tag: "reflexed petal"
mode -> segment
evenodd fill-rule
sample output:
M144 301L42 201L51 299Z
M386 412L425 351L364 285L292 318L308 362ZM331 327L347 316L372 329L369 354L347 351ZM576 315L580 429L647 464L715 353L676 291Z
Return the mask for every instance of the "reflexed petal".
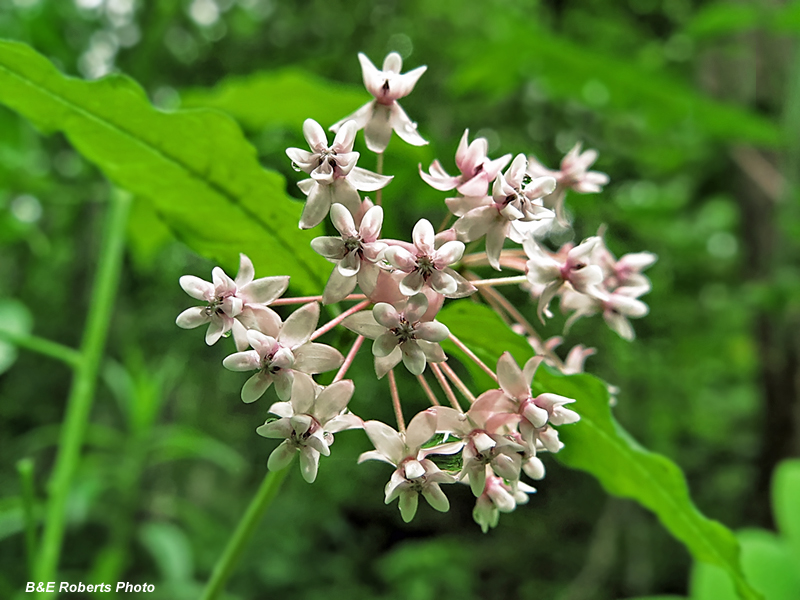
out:
M418 496L417 492L409 489L405 489L400 493L399 500L399 506L402 518L404 522L409 523L414 517L416 513L418 505Z
M439 343L430 342L420 339L416 341L425 355L427 362L443 362L447 360L446 354L444 352Z
M437 268L442 268L457 262L462 258L466 246L462 242L456 241L451 241L443 244L434 254L434 258Z
M259 331L251 329L247 331L247 337L250 344L260 357L264 358L274 350L276 342L276 339Z
M373 107L374 101L370 101L351 114L336 123L329 128L332 132L337 132L347 121L352 120L356 122L359 129L364 128L371 116Z
M283 402L281 401L273 403L270 407L268 411L269 412L276 415L280 417L284 417L289 418L294 415L294 409L292 406L291 402Z
M400 348L402 352L402 360L407 369L414 375L420 375L424 372L426 365L426 358L424 353L415 340L410 340L401 344Z
M293 412L293 416L300 413L306 413L310 414L316 398L316 386L311 377L297 377L291 389L291 404Z
M343 326L357 334L362 335L373 340L383 333L387 329L376 321L372 311L366 310L361 311L349 316L342 321Z
M313 239L310 243L313 250L325 258L339 260L344 257L347 252L343 241L340 237L330 236L322 236Z
M407 296L412 296L419 293L423 288L425 281L421 271L417 270L414 270L403 278L400 282L399 287L400 292ZM453 281L453 288L455 288L455 284Z
M417 268L417 262L416 257L403 247L394 245L388 247L384 253L384 258L393 266L403 272L409 273Z
M278 471L288 466L293 459L297 451L294 447L290 445L288 441L284 441L272 452L268 460L268 469L271 471Z
M528 382L532 382L536 371L538 367L543 361L544 357L540 356L533 356L526 362L523 368L523 377L524 381Z
M215 295L215 289L213 284L191 275L181 276L179 280L180 286L187 294L196 299L206 301L211 301Z
M429 142L420 135L417 130L417 124L410 119L400 106L395 101L390 108L390 127L405 142L415 146L420 146L427 145Z
M405 317L410 323L414 323L420 320L427 310L429 305L427 297L423 294L416 294L408 299L403 312Z
M494 205L489 205L478 207L470 210L455 223L454 227L460 238L467 242L476 240L485 235L491 226L495 224L500 216Z
M312 302L305 305L291 314L286 320L278 337L278 341L283 345L288 347L293 348L307 342L315 329L319 320L320 306L317 302Z
M328 149L327 141L327 137L323 128L315 120L308 118L303 122L303 134L311 149L318 152Z
M316 165L315 154L298 148L287 148L285 152L287 155L297 168L306 173L310 173Z
M420 339L426 340L432 342L440 342L449 337L449 329L443 324L436 321L432 321L430 322L420 323L415 329L415 336Z
M434 254L434 244L435 232L431 223L425 219L420 219L413 228L412 237L414 244L419 251L423 254L430 256Z
M337 178L330 187L332 191L331 203L338 203L342 205L353 214L357 213L361 204L361 199L355 187L350 183L349 178Z
M383 73L374 66L367 56L362 53L358 53L358 58L361 66L364 85L371 94L376 97L380 94L380 90L384 80Z
M390 107L373 101L372 108L372 114L365 127L365 141L369 150L378 153L383 153L388 145L391 138L392 128Z
M372 352L375 357L383 358L391 354L396 348L399 342L398 337L390 331L386 331L374 340L372 347Z
M271 375L263 373L257 373L246 381L241 391L241 398L244 402L249 403L253 402L261 397L274 381Z
M254 267L252 261L244 254L240 252L240 263L238 272L235 281L236 285L240 288L248 284L253 281L255 273Z
M499 258L503 248L508 228L507 222L504 224L495 221L486 233L486 254L491 266L497 270L501 270L499 262Z
M210 320L209 326L206 332L205 341L209 346L215 344L228 329L226 326L227 317L220 317L216 315L213 315Z
M322 373L338 368L343 363L344 359L341 353L333 347L323 344L310 342L297 347L294 351L295 362L293 368L296 370L311 374Z
M255 430L257 434L267 438L280 439L286 439L290 437L293 431L292 426L288 418L282 418L263 424Z
M348 252L337 265L337 270L344 276L349 277L353 277L357 275L360 269L361 263L361 259L356 252Z
M363 429L363 421L357 416L351 413L345 413L334 417L324 424L325 430L326 432L333 433L350 429Z
M420 163L418 166L420 177L433 188L440 191L448 191L454 189L461 181L460 177L450 176L442 167L438 160L435 160L429 168L429 173L424 172Z
M390 459L380 452L374 450L362 453L359 457L357 463L360 464L368 460L376 460L388 463L389 464L396 465Z
M400 317L398 312L391 304L385 303L378 303L373 307L372 314L377 322L384 327L390 329L397 328L400 324Z
M412 91L418 80L426 70L428 66L422 66L406 73L392 78L389 93L389 97L396 100L406 96Z
M402 360L403 354L398 345L387 357L375 357L374 362L374 366L377 378L381 379Z
M317 398L313 414L323 426L334 417L338 415L345 409L353 394L354 390L354 385L352 381L348 380L342 380L331 384L323 390Z
M302 229L309 229L318 225L324 220L327 215L331 205L333 196L332 186L316 184L310 191L300 219L299 227Z
M399 433L389 426L379 421L372 420L364 422L364 429L377 451L397 465L406 457L406 446L402 438Z
M410 422L406 430L405 438L407 447L413 452L418 451L420 447L432 438L436 432L437 420L437 413L431 410L426 410L418 413Z
M226 369L239 372L250 371L260 368L261 363L260 358L257 352L253 350L238 352L228 356L223 361L223 365Z
M305 447L300 452L300 465L301 473L306 482L311 483L315 481L317 475L319 458L320 454L316 449L309 447Z
M524 192L526 197L531 200L540 198L550 194L556 189L556 180L552 177L547 176L534 179L527 185Z
M184 329L190 329L195 328L210 321L210 316L206 315L206 307L192 307L182 312L176 319L176 325Z
M441 270L456 281L456 290L447 295L450 298L462 298L474 294L477 290L477 288L461 275L449 267Z
M353 276L347 277L342 275L338 267L335 266L327 283L323 294L322 303L326 305L338 302L342 300L354 290L357 282L357 277Z
M367 262L363 262L357 276L357 282L363 293L369 296L373 293L377 285L378 277L381 271L377 265ZM351 293L352 289L346 293Z
M240 297L247 303L268 304L272 302L283 294L287 288L289 283L290 277L286 276L263 277L252 281L244 286L239 292Z
M245 351L249 346L249 341L246 334L246 328L238 319L234 319L232 325L232 333L237 351Z
M521 370L514 359L509 352L505 352L498 361L497 366L497 375L501 387L510 397L522 400L527 399L531 395L529 384L525 379Z
M290 400L293 384L295 377L295 372L291 370L283 370L283 369L271 376L275 379L276 393L281 400ZM311 377L298 371L298 375L309 378Z
M449 296L457 291L458 287L457 281L447 272L440 270L434 270L431 274L428 282L431 288L437 293Z
M607 311L605 311L603 316L610 328L620 335L624 339L631 341L635 338L635 332L632 326L628 320L624 315Z
M297 185L298 187L304 195L309 196L314 189L320 186L314 179L306 179L298 182Z
M332 223L343 238L353 237L357 237L358 233L356 229L352 214L350 212L344 205L335 202L331 207L330 215Z
M347 180L356 190L368 192L376 191L385 187L392 180L394 176L388 175L381 175L356 166L351 171L347 177Z

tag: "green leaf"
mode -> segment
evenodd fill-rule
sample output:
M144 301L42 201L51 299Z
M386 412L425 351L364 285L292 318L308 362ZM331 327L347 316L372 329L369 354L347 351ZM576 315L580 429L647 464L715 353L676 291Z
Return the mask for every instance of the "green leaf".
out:
M773 512L780 532L786 543L793 553L796 571L800 572L800 460L784 460L777 468L773 476L772 491Z
M172 229L176 236L199 253L235 271L239 251L248 254L257 266L259 276L291 274L293 287L304 293L318 293L323 288L330 270L326 262L309 247L311 235L296 228L302 207L288 198L283 177L260 166L254 150L233 120L216 111L194 110L166 113L152 107L140 86L125 76L113 76L90 82L64 76L49 61L24 44L0 40L0 101L24 116L45 132L62 131L82 155L95 164L115 184L149 200L161 219Z
M186 426L176 425L160 426L155 432L152 450L154 454L152 462L157 463L190 458L195 459L203 459L216 465L230 473L239 473L244 469L246 462L242 455L227 445L201 431Z
M33 324L33 318L26 306L17 300L11 299L0 299L0 329L14 334L21 335L28 334L31 332ZM0 341L0 374L9 369L15 361L18 355L17 350L15 346L7 342Z
M587 374L564 376L540 367L534 380L534 393L553 392L578 400L569 407L582 415L579 423L559 428L559 435L566 446L556 457L566 465L592 474L610 494L635 500L654 512L668 531L685 545L696 559L720 566L734 582L742 598L755 599L762 597L747 582L739 565L737 541L732 532L719 523L703 516L691 501L685 479L680 469L665 457L645 450L616 422L611 413L606 385L597 378ZM513 333L499 317L485 307L463 302L442 312L442 320L451 331L492 367L503 352L508 350L520 364L534 353L523 338Z
M255 130L271 127L283 127L298 130L306 118L313 118L324 127L331 125L370 100L369 94L361 87L332 83L300 69L290 68L276 71L259 72L246 76L229 76L212 89L194 89L181 93L181 105L185 107L207 107L219 109L232 116L245 128Z
M161 574L163 580L169 582L182 582L191 581L193 577L193 561L190 543L184 531L174 524L167 522L153 522L143 524L139 532L139 539L151 554Z

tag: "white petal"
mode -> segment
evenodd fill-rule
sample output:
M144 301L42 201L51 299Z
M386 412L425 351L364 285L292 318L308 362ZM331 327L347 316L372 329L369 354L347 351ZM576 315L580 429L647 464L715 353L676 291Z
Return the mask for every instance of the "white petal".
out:
M358 235L352 215L348 209L343 205L339 203L334 203L331 207L330 216L333 224L342 237L355 237Z
M401 139L410 144L416 146L428 145L428 141L423 138L417 131L417 124L410 119L400 106L396 102L391 105L390 120L390 126Z
M241 392L241 398L244 402L249 403L253 402L258 399L263 395L273 382L273 378L269 374L257 373L249 378L244 385Z
M420 375L424 372L426 365L426 356L416 341L410 340L401 344L400 348L402 352L402 359L404 364L408 371L415 375Z
M181 276L179 280L180 286L187 294L196 299L200 300L209 301L213 299L215 295L215 289L213 284L191 275Z
M236 285L240 288L253 281L255 273L255 270L252 261L244 254L240 252L240 264L235 281Z
M430 256L434 254L434 244L435 232L431 223L426 219L420 219L413 228L412 237L414 244L420 253Z
M327 137L322 127L314 120L309 118L304 121L303 126L303 134L311 149L318 152L327 149Z
M398 345L387 357L375 357L374 362L374 366L377 378L381 379L402 360L403 354Z
M268 469L271 471L278 471L288 466L294 458L296 451L296 449L290 445L288 441L284 441L272 452L268 460Z
M504 352L498 361L497 366L497 373L499 382L502 389L511 397L519 400L523 400L530 397L530 390L529 383L525 379L521 370L514 359L509 352Z
M260 358L257 352L253 350L248 351L240 352L230 355L223 360L223 365L226 369L239 372L250 371L260 368Z
M364 429L376 450L397 465L405 458L406 450L406 446L399 433L389 426L379 421L372 420L364 422Z
M338 302L342 300L354 290L357 280L356 276L343 276L337 266L333 270L324 290L322 304L326 305Z
M372 113L365 127L365 141L367 146L370 151L383 154L391 138L392 128L390 107L373 101L372 106Z
M406 319L411 323L415 323L421 319L428 309L429 302L425 294L416 294L408 299L403 312Z
M307 447L300 450L300 467L303 478L309 483L313 483L317 477L318 465L320 453L313 448Z
M299 225L301 229L309 229L318 225L324 220L327 215L332 203L333 193L332 186L316 184L310 191L302 213Z
M398 312L391 304L385 303L378 303L373 307L372 314L377 322L384 327L390 329L397 328L400 324L400 317Z
M182 312L176 319L176 325L184 329L192 329L209 322L210 320L210 316L206 314L206 307L192 307Z
M340 260L347 253L344 243L340 237L332 236L322 236L313 239L310 243L313 250L324 257L329 259Z
M289 348L293 348L307 342L315 329L319 320L320 306L317 302L311 302L297 310L288 317L283 326L279 335L278 340L281 344Z
M386 328L378 323L375 319L372 311L361 311L349 316L342 321L343 326L357 334L362 335L373 340L383 333L384 333Z
M449 337L449 330L445 325L436 321L421 323L415 328L415 337L432 342L441 342Z
M349 153L352 152L354 142L358 126L357 122L353 120L349 120L342 125L337 132L331 147L337 154Z
M437 423L437 415L435 411L430 410L426 410L418 413L410 422L406 430L405 438L407 447L413 451L417 450L435 435Z
M239 292L240 297L247 303L265 304L269 304L282 295L288 287L290 277L286 276L276 276L256 279L245 285Z
M385 187L393 178L393 176L387 175L381 175L356 166L351 171L347 177L347 180L356 190L368 192L376 191Z
M310 342L300 346L294 350L295 361L293 367L296 370L311 374L322 373L338 368L343 363L344 359L341 353L333 347L323 344Z
M364 214L359 229L359 233L364 243L371 243L376 241L380 235L383 218L383 210L381 206L373 206Z
M413 254L404 248L400 246L393 245L388 247L384 253L384 258L398 270L408 273L412 272L417 266L417 261Z

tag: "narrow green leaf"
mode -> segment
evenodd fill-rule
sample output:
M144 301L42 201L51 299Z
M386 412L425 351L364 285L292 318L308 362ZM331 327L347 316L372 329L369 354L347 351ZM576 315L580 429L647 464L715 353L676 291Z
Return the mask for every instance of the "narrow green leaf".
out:
M276 71L265 71L246 76L229 76L212 89L194 89L181 93L181 105L185 107L206 107L219 109L229 114L247 129L256 130L268 127L284 127L298 130L306 118L313 118L326 128L372 99L364 88L332 83L300 69L290 68Z
M254 150L233 120L216 111L194 110L166 113L152 107L140 86L125 76L113 76L90 82L64 76L48 60L23 44L0 40L0 101L24 116L45 132L62 131L82 155L99 167L110 180L138 196L147 197L162 220L191 248L235 272L239 251L248 254L256 265L258 275L291 274L293 287L304 293L318 293L324 285L330 268L309 246L312 235L296 228L302 207L288 198L283 177L260 166Z
M182 583L192 580L194 567L191 546L185 532L176 525L168 522L158 522L153 521L143 524L139 531L139 538L141 542L148 550L155 561L164 581L176 583Z
M155 463L186 459L204 459L216 465L230 473L239 473L244 469L246 462L241 454L226 444L200 431L186 426L174 425L164 425L155 430L152 448L153 456L150 462Z
M612 417L606 385L597 378L587 374L568 376L557 374L546 368L539 368L534 381L534 393L553 392L578 400L569 407L582 415L579 423L559 428L559 434L566 447L555 456L565 465L590 473L613 495L633 499L654 512L668 531L685 545L696 559L716 565L724 569L734 582L742 598L757 599L761 597L746 581L739 564L737 541L732 532L719 523L703 516L691 501L685 479L679 468L666 457L644 450ZM441 319L451 331L492 367L503 351L510 351L519 364L534 354L523 337L515 335L498 316L484 306L460 302L457 307L449 308L441 312Z
M800 460L785 460L778 466L773 476L772 491L773 512L782 536L786 543L793 553L795 562L795 569L800 573Z
M13 334L19 335L30 334L33 324L33 319L27 307L17 300L11 299L0 299L0 330L6 331ZM9 342L0 341L0 374L4 372L13 365L18 355L17 347Z

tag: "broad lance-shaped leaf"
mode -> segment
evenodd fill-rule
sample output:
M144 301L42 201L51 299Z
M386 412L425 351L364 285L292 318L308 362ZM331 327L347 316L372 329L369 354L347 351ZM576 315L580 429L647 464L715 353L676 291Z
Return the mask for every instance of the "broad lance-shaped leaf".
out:
M645 450L612 417L606 386L599 379L587 374L568 376L557 374L545 367L539 369L534 380L534 393L553 392L578 400L569 407L580 414L581 422L559 428L559 435L566 447L555 456L565 464L593 475L609 493L634 500L653 511L668 531L685 545L696 559L719 566L727 572L742 598L755 600L762 597L746 581L739 562L739 546L734 534L721 524L703 516L691 501L686 481L679 467L665 457ZM459 303L442 311L437 318L492 367L503 351L510 350L520 364L534 353L523 337L513 333L503 321L487 307L468 303ZM455 346L444 343L446 350L450 353Z
M159 215L180 239L197 252L235 271L239 252L247 253L256 265L258 276L290 274L292 286L303 293L319 293L327 281L328 264L309 247L312 235L297 228L302 205L291 201L285 192L285 182L280 174L261 168L254 149L231 118L215 111L191 110L166 113L152 107L139 85L125 76L112 76L92 82L64 76L49 61L24 44L0 40L0 102L23 115L45 132L62 131L81 154L91 161L115 184L151 201Z

